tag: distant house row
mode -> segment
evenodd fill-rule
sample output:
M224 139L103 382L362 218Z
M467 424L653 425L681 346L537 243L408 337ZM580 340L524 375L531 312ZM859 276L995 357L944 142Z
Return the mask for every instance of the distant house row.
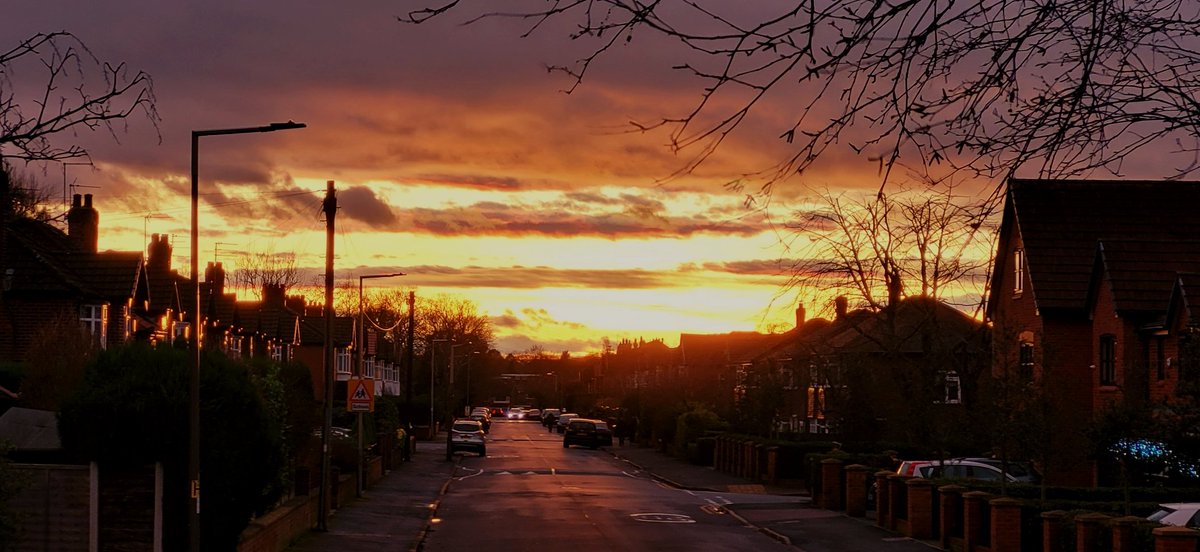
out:
M1012 180L1008 184L985 316L982 322L946 305L922 298L894 299L890 307L878 312L849 309L846 299L838 298L834 320L806 319L800 306L794 330L773 336L743 331L717 335L682 335L677 349L658 342L622 344L613 374L623 387L664 386L686 398L714 405L726 415L737 412L739 402L768 387L774 394L773 430L788 432L851 432L855 435L902 439L922 430L928 420L972 406L981 378L1009 378L1044 387L1056 416L1056 437L1068 451L1054 479L1063 484L1093 485L1098 471L1083 446L1084 432L1103 412L1120 404L1162 415L1190 397L1180 397L1181 384L1200 384L1200 300L1200 183L1168 181ZM854 380L869 396L838 396ZM855 425L851 427L830 427L834 419Z
M89 195L75 195L67 217L67 233L47 222L26 218L12 218L0 224L0 267L3 279L0 294L0 362L19 362L56 346L56 341L81 327L99 348L135 341L171 343L190 338L191 308L197 293L191 281L171 267L172 247L167 235L152 235L146 252L98 251L99 215ZM301 296L287 297L282 286L264 285L261 301L245 301L226 291L226 272L221 263L209 263L199 285L204 325L201 332L203 347L215 347L232 357L266 357L281 361L301 361L310 368L315 398L323 397L325 324L321 306L308 305ZM360 330L352 317L335 317L332 337L337 381L347 381L353 373L355 343ZM376 394L399 394L399 371L394 358L369 346L363 357L363 377L376 379ZM362 341L374 345L373 335Z

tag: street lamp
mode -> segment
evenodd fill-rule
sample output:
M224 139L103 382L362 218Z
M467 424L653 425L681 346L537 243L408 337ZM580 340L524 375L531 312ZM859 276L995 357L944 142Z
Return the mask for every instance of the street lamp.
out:
M363 358L365 351L365 333L363 293L363 281L367 279L374 279L404 276L404 273L389 273L385 274L359 275L359 325L356 368L357 376L360 380L363 376ZM356 496L361 497L364 490L364 471L363 462L364 458L363 451L364 440L363 431L363 414L360 410L356 415L357 451L357 467Z
M457 402L453 400L454 374L456 367L454 357L454 352L457 347L468 346L472 344L469 340L468 342L457 344L452 343L450 347L450 353L448 369L449 374L446 394L447 404L447 409L450 416L448 423L453 422L454 417L452 404Z
M189 462L188 471L190 483L189 496L189 551L200 552L200 429L199 411L200 363L201 297L199 284L198 235L198 168L199 138L206 136L258 133L305 128L306 124L290 121L283 123L271 123L267 126L200 130L193 130L191 134L191 283L195 294L192 314L189 344L192 351L189 402ZM329 439L327 430L322 439Z
M472 359L481 353L478 351L472 351L470 355L467 358L466 383L466 409L463 411L470 416L472 403L471 402L471 383L472 363Z
M435 410L434 403L435 391L434 387L435 375L435 362L436 344L440 342L448 342L452 340L448 339L432 339L430 342L430 393L429 397L430 405L430 416L429 420L430 428L430 438L432 439L436 432Z

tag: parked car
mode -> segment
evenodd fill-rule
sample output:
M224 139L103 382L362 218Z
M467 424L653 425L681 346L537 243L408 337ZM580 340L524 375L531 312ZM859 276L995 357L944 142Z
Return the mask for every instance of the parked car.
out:
M931 461L927 464L915 467L914 476L933 479L938 478L967 479L997 481L1006 476L1008 482L1034 483L1039 480L1037 473L1025 462L1013 461L1007 462L1007 475L1000 460L988 458L958 458L942 461Z
M601 420L582 418L574 418L566 424L563 441L563 447L567 449L570 445L585 446L593 449L602 446L612 446L613 442L612 433L607 423Z
M490 427L491 421L489 417L481 413L473 413L470 417L470 419L480 422L483 430L485 433L490 432Z
M1146 518L1151 521L1156 521L1165 525L1193 528L1194 529L1200 529L1200 503L1169 503L1160 505L1159 509Z
M447 459L450 459L455 452L462 451L476 452L481 456L486 456L486 438L482 425L479 421L468 419L458 419L453 422L447 437Z
M536 420L540 421L541 417L541 410L534 408L530 408L525 411L524 415L524 419Z
M934 461L920 460L915 460L913 461L902 461L896 472L898 475L912 477L921 477L917 470L921 467L934 463Z
M555 428L557 433L564 433L565 428L567 424L571 419L579 417L579 414L571 412L562 413L557 417L556 422L556 426Z

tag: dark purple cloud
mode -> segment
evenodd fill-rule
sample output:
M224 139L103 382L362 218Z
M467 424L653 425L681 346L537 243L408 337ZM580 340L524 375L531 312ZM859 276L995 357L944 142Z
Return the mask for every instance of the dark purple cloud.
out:
M392 230L396 228L397 218L390 205L384 200L376 195L374 191L365 187L352 187L338 193L338 204L342 214L351 219L360 221L375 229Z

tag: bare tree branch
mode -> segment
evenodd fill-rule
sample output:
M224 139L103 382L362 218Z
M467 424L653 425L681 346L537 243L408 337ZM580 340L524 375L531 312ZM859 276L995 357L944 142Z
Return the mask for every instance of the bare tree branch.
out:
M159 117L156 110L152 78L144 72L131 70L123 63L112 63L100 60L73 34L66 32L45 33L37 33L6 52L0 52L0 156L35 161L60 161L88 156L87 151L78 144L59 145L54 139L81 130L107 130L116 140L117 124L140 112L157 128ZM17 84L19 73L26 68L42 72L43 85L39 85L40 95L22 101ZM31 90L26 79L21 85L22 89Z
M977 298L978 290L971 291L990 264L990 259L978 252L990 246L991 236L979 224L980 203L965 202L948 189L932 196L928 191L874 196L858 200L825 192L817 199L821 205L817 209L796 213L788 229L806 237L810 245L799 251L799 257L790 267L788 287L835 291L850 295L869 308L879 311L896 299L919 296L948 301L954 293Z
M690 110L655 121L634 123L633 131L667 130L672 148L692 153L679 172L688 173L704 162L771 95L787 94L794 109L777 134L792 150L773 166L757 168L732 185L758 179L763 194L787 176L804 172L832 146L843 144L881 163L881 186L901 162L935 180L957 173L999 181L1018 172L1043 177L1081 176L1100 170L1119 176L1128 157L1154 143L1185 161L1165 171L1170 178L1194 174L1200 165L1200 6L1176 0L813 0L786 4L747 23L743 4L701 0L581 0L550 2L526 12L500 11L494 2L468 15L468 22L497 17L522 18L534 23L529 33L546 29L552 19L572 28L566 38L588 44L590 52L573 63L551 68L569 76L574 90L601 57L641 33L671 38L680 48L678 69L696 78L698 98ZM455 1L411 12L400 20L418 24L450 12L471 10Z

